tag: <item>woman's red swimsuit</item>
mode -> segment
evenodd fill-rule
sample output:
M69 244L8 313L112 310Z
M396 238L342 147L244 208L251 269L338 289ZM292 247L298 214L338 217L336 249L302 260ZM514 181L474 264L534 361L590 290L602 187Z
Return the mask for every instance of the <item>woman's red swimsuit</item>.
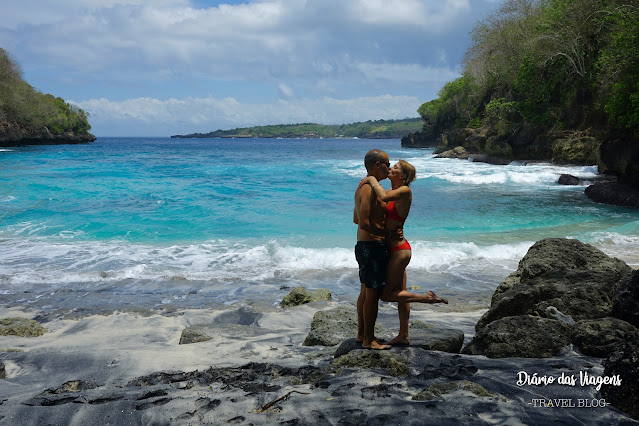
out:
M385 207L386 211L386 218L389 219L395 220L403 224L407 218L402 218L398 213L394 201L389 201ZM407 240L404 239L404 243L391 248L390 251L392 252L400 250L411 250L411 247Z

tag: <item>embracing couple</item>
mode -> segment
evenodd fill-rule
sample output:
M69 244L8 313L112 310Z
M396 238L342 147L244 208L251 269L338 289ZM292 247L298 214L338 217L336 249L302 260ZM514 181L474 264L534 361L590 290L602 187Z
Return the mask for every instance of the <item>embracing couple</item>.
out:
M361 181L355 193L354 223L358 225L355 253L358 264L361 289L357 303L358 323L358 333L357 340L366 349L386 349L393 345L409 345L408 326L411 302L428 303L449 303L444 299L439 298L433 293L417 294L406 291L406 268L411 258L411 248L403 233L403 226L409 212L412 200L412 193L408 185L416 178L415 168L406 161L400 160L391 167L388 155L381 150L371 150L366 154L364 162L368 176ZM386 302L397 302L400 327L398 336L384 344L374 337L374 329L378 311L378 303L380 299ZM379 182L387 177L391 183L391 189L386 191Z

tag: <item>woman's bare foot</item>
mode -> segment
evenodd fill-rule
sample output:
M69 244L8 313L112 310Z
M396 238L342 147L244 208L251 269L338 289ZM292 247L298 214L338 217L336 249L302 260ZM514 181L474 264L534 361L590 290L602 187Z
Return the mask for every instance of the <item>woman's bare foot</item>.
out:
M357 336L356 338L356 342L359 343L363 343L364 339L363 337ZM376 337L374 337L374 341L379 344L383 344L383 340Z
M408 337L403 337L398 335L394 338L390 340L385 343L386 345L397 346L409 346L410 342Z
M362 345L363 349L380 350L390 349L392 347L391 346L383 344L378 343L375 339L370 344L370 345L363 342Z
M448 304L448 303L447 299L437 297L432 291L430 291L425 295L429 296L431 301L428 303L441 303Z

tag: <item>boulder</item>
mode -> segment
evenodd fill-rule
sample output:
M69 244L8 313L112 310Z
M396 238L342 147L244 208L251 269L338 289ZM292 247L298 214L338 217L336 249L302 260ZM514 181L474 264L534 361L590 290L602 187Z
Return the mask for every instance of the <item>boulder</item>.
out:
M586 196L593 201L600 203L625 207L639 208L639 190L635 189L620 182L598 182L587 187L585 191Z
M440 154L436 155L435 159L436 158L449 158L464 159L468 159L469 155L465 148L461 146L458 146L454 148L454 149L443 152Z
M42 335L47 331L37 322L30 319L20 317L4 318L0 320L0 334L5 336L10 335L24 337L37 337Z
M319 289L315 291L310 291L302 286L298 286L291 291L280 303L280 307L286 308L319 301L328 301L332 300L332 296L329 290L325 289Z
M357 312L355 307L338 306L337 308L326 310L316 312L311 323L311 329L303 343L303 346L335 346L350 338L357 335ZM378 324L375 325L375 333L381 333L384 329Z
M624 320L638 328L639 328L639 270L634 270L631 275L620 281L613 299L612 313L614 317Z
M491 322L504 317L520 315L535 315L546 316L546 309L552 306L564 314L572 317L575 321L607 317L612 314L612 299L618 282L632 273L631 268L619 259L610 257L594 247L576 240L552 238L542 240L534 244L520 262L517 270L510 275L498 287L493 295L490 309L481 317L476 326L478 332Z
M558 184L563 185L578 185L582 182L579 178L569 174L561 174L558 180Z
M604 358L613 353L624 349L626 341L630 341L639 337L639 329L624 321L614 318L609 317L600 319L579 321L574 328L572 341L582 353L586 355Z
M547 358L558 354L561 349L570 344L572 328L562 321L525 315L521 315L503 318L493 321L478 331L470 343L463 349L462 353L472 355L484 355L490 358L518 357L525 358Z
M606 401L635 419L639 420L639 340L635 338L625 343L624 349L614 353L607 359L603 361L604 369L604 376L610 377L618 375L622 380L620 386L608 385L603 385L601 389L601 395Z
M428 350L434 350L451 353L459 353L463 345L464 337L463 331L456 329L439 327L426 324L421 321L417 320L410 324L409 330L410 340L410 346L417 347Z

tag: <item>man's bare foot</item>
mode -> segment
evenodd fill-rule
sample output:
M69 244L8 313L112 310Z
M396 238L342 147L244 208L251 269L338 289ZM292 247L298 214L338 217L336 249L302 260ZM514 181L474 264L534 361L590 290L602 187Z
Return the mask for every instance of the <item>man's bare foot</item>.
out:
M378 343L375 339L369 345L365 343L362 343L362 347L365 349L378 350L382 350L389 349L392 347L391 346L383 344Z
M432 291L430 291L425 295L429 296L431 301L428 303L441 303L448 304L448 303L447 299L437 297Z
M409 343L409 338L407 337L396 336L396 337L390 340L385 343L386 345L397 346L409 346L410 342Z

